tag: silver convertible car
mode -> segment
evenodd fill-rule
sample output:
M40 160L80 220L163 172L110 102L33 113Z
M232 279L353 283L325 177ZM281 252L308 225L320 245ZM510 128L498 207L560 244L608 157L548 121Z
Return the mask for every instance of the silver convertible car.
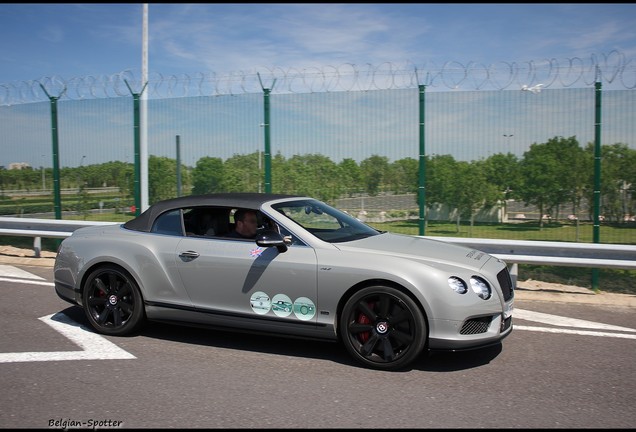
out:
M231 193L181 197L156 203L127 223L80 228L60 244L54 268L55 291L62 299L82 307L92 327L99 333L119 336L137 332L146 320L179 323L341 342L354 359L369 367L387 370L405 369L426 350L466 350L497 344L512 331L514 289L506 263L483 252L427 238L379 231L338 209L310 197L271 194ZM239 209L254 209L260 227L254 239L230 238L235 223L233 215Z

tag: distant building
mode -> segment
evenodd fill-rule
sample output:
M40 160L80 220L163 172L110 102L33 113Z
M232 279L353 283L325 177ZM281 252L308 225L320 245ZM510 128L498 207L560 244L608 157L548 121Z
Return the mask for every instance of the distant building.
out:
M24 162L20 162L18 163L10 163L8 167L9 170L16 169L21 169L30 168L30 164Z

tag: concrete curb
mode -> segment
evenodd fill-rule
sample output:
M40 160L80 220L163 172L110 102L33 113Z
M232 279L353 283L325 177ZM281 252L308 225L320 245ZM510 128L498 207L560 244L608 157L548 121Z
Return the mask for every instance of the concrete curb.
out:
M46 267L54 267L55 258L48 258L44 257L40 258L30 257L18 257L14 256L0 255L0 263L4 264L21 265L31 266Z
M544 289L546 290L528 289L523 287L523 283L520 283L515 292L515 301L541 301L600 305L616 307L636 308L636 295L612 293L605 292L595 293L589 289L589 293L581 292L575 292L563 290Z

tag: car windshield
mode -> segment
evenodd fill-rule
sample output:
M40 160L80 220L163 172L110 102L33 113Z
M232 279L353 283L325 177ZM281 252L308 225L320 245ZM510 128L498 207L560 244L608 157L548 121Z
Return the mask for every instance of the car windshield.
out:
M326 204L316 200L300 200L273 204L273 208L298 224L321 240L332 243L347 242L381 234L381 232L363 223L357 219L344 212L334 208Z

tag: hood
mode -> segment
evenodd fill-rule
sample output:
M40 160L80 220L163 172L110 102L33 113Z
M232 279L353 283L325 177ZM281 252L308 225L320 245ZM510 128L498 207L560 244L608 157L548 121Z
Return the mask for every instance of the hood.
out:
M471 268L478 271L485 265L492 256L484 252L474 249L437 240L408 235L388 233L383 234L345 243L334 244L340 249L360 253L368 252L388 255L394 257L400 257L425 262L432 266L436 264L457 265Z

